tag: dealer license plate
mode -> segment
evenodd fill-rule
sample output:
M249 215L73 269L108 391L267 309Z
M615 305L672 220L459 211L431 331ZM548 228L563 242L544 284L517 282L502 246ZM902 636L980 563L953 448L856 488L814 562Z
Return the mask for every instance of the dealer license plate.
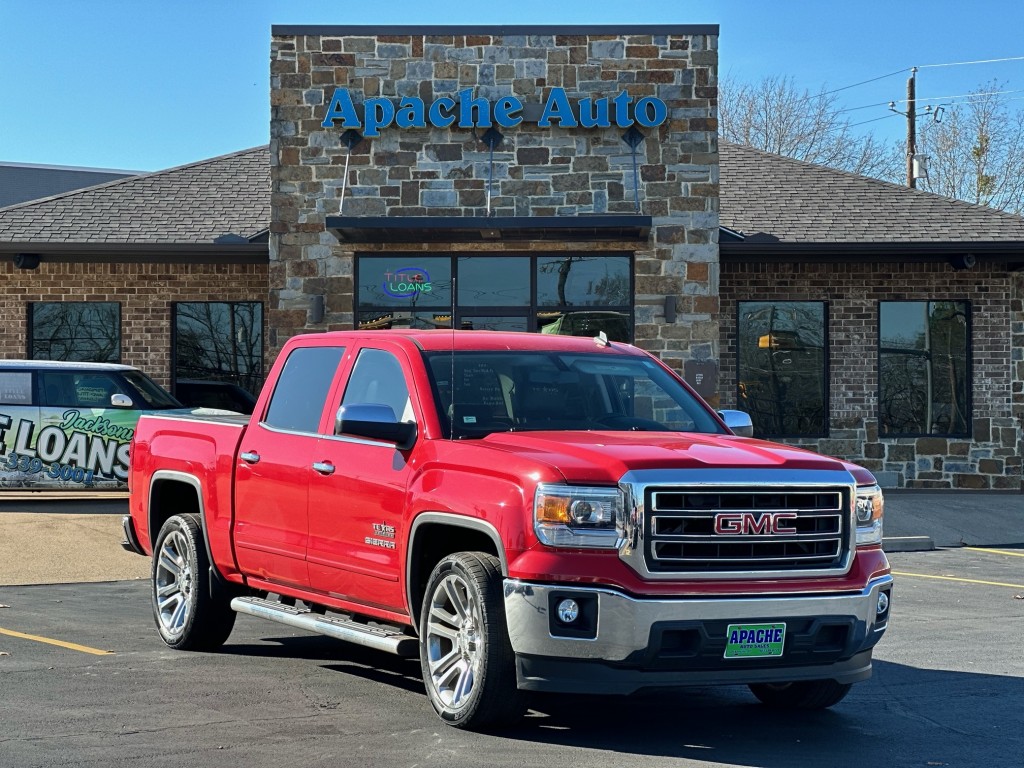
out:
M785 623L775 623L773 624L732 624L728 625L726 636L727 641L725 650L724 658L761 658L782 656L785 636Z

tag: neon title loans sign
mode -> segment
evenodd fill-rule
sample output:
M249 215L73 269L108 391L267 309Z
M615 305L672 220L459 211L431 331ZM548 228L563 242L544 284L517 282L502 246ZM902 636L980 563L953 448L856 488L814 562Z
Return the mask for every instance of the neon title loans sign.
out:
M523 122L524 103L516 96L502 96L492 103L483 97L474 98L470 88L457 93L457 98L442 96L427 104L419 97L404 97L396 103L385 97L372 97L363 102L363 120L347 88L335 88L321 127L330 128L340 119L342 128L362 130L367 138L379 137L379 129L394 125L399 128L449 127L456 123L459 128L487 128L495 124L504 128L516 127ZM650 95L636 100L625 91L607 97L570 99L563 88L552 88L536 125L546 128L556 124L564 128L610 128L613 124L622 129L635 125L651 128L660 125L667 119L668 110L664 101Z

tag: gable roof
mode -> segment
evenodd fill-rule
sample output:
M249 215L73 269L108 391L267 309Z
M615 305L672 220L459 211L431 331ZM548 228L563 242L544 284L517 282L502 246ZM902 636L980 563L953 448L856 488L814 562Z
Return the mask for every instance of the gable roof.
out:
M134 247L163 244L209 246L227 234L234 243L246 243L267 229L270 221L270 166L268 146L262 146L162 171L121 179L0 209L0 250L22 250L28 245L58 248L62 245L130 246Z
M720 225L743 235L742 243L722 238L722 245L736 253L758 246L810 246L816 244L866 246L870 244L922 246L940 244L964 250L965 245L1024 248L1024 217L918 190L761 151L750 147L720 140Z

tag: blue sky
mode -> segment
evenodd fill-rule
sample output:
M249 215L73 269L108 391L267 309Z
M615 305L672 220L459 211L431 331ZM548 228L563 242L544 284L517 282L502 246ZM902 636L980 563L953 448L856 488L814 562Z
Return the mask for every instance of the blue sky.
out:
M747 81L767 75L791 75L802 88L846 88L837 94L850 112L853 123L885 118L859 127L890 139L905 135L905 119L889 114L886 102L905 98L908 67L1024 56L1024 4L1020 0L904 2L767 0L616 0L519 0L515 3L436 3L412 0L360 3L254 0L0 0L0 161L145 170L166 168L265 143L269 132L269 41L271 24L567 24L712 23L720 25L720 74ZM918 73L918 97L940 97L947 104L981 85L997 79L1014 109L1024 108L1024 64L1024 60L985 64L925 67ZM848 86L881 77L867 85Z

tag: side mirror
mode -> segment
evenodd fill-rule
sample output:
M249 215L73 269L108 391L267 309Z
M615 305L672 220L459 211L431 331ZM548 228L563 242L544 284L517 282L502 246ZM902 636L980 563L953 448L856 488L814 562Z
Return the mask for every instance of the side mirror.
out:
M721 410L717 412L729 429L737 436L749 437L753 437L753 425L750 415L745 412L737 410Z
M351 435L390 442L394 442L399 450L409 450L414 444L417 437L417 427L415 423L399 422L391 406L380 404L354 404L340 407L337 412L334 433L338 435Z
M111 395L110 400L111 406L117 408L133 408L134 404L131 398L125 394L117 393Z

